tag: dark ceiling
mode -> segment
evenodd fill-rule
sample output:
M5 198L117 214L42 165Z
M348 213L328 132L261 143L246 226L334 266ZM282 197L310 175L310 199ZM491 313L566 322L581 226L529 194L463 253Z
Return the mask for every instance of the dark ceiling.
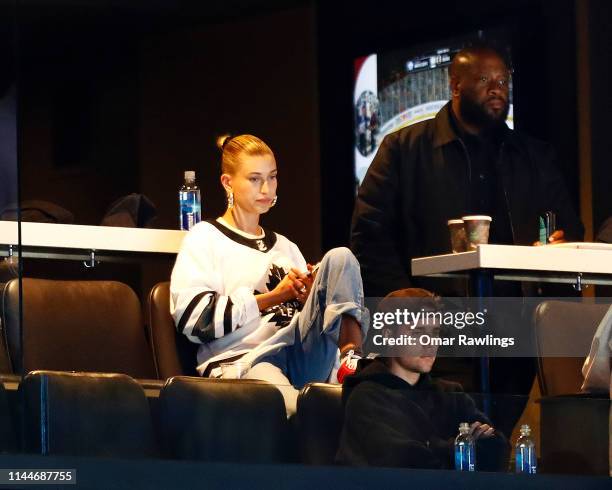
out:
M31 22L47 24L52 18L53 23L63 25L72 24L76 21L84 24L106 22L111 22L119 26L129 23L132 28L136 22L143 30L172 28L196 24L215 23L243 17L250 17L313 3L313 0L161 0L17 0L18 16ZM10 4L15 2L7 0L0 0L0 2Z

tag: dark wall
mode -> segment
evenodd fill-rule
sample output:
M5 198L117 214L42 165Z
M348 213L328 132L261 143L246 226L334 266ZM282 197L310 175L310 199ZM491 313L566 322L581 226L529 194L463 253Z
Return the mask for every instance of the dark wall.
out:
M565 176L577 206L578 202L577 165L575 46L575 17L573 0L537 0L456 2L447 0L432 2L400 2L389 0L374 2L358 1L320 2L318 13L319 38L322 169L324 248L347 243L354 199L352 105L353 62L356 57L376 52L399 49L464 35L474 31L504 28L508 30L513 51L515 92L515 123L517 128L553 143L561 156L559 166Z
M103 15L96 9L57 8L48 10L38 5L25 2L19 6L19 57L18 62L19 160L21 172L21 200L42 199L59 204L73 213L77 224L99 224L108 206L117 198L130 192L137 192L138 161L136 157L137 113L135 102L137 74L135 64L136 54L129 30L117 26L117 21L108 13Z
M0 2L0 65L2 69L0 73L0 211L8 205L14 204L17 200L17 122L16 109L15 36L15 7L13 3Z
M225 196L220 184L220 155L215 145L216 136L229 132L233 134L251 133L264 139L275 152L279 173L278 204L263 219L263 225L286 235L298 244L307 258L315 262L320 256L318 119L314 17L311 9L307 7L210 26L205 29L190 29L144 39L140 42L141 63L139 101L140 110L139 149L141 190L159 205L159 226L166 228L176 227L178 222L177 191L182 182L184 170L194 169L203 194L203 213L205 217L216 217L225 210Z
M203 196L205 217L215 217L224 210L224 198L219 185L219 155L214 145L215 137L224 132L249 132L264 138L275 151L280 172L279 203L263 220L263 225L286 235L298 244L308 260L317 261L320 255L320 225L319 162L315 25L313 11L309 6L267 10L251 9L248 20L231 15L223 22L207 17L209 11L196 6L193 17L169 8L171 1L159 11L142 8L125 9L120 2L24 2L19 7L19 141L22 201L35 199L55 202L75 214L75 223L97 225L114 200L131 192L144 193L158 206L157 228L178 228L177 192L185 169L196 169ZM120 279L144 295L155 282L168 279L172 261L151 262L138 267L117 267L103 264L94 270L85 270L80 263L29 261L24 267L25 275L62 278Z
M605 0L591 0L589 24L591 52L590 60L591 68L591 94L580 94L580 97L591 96L592 160L593 195L593 223L595 232L607 217L612 216L612 139L610 134L612 107L612 95L610 91L612 84L612 33L609 28L612 23L612 4Z

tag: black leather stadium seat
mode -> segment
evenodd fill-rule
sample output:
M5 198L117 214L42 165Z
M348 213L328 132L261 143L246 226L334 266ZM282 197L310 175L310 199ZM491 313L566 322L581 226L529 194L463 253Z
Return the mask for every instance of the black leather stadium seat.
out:
M3 317L0 311L0 330L1 328L0 337L0 374L13 374L13 369L7 345L7 341L6 330ZM0 286L0 299L3 289L4 288Z
M536 308L534 322L535 326L536 340L539 355L538 362L538 378L542 394L546 396L576 393L580 390L583 380L581 370L597 327L611 305L605 304L590 304L579 302L549 300L543 302ZM584 356L576 357L563 356L559 357L550 356L556 352L583 352Z
M2 299L2 322L6 330L8 347L14 372L18 373L41 369L68 371L112 372L126 374L136 378L150 379L156 377L151 348L146 340L140 303L134 292L127 285L112 281L61 281L23 278L23 350L21 350L19 316L19 280L12 280L6 285Z
M163 282L155 285L150 292L148 305L149 313L148 327L156 369L159 379L165 379L180 375L197 376L196 368L198 344L192 343L183 334L178 334L172 317L170 313L170 301L169 282Z
M5 275L7 267L6 261L0 261L0 280L0 327L1 331L0 338L0 374L13 374L13 369L8 350L6 329L5 324L2 298L6 287L6 281L9 281L15 276L11 277Z
M542 468L545 472L607 475L609 471L609 424L610 402L608 394L601 396L579 393L583 380L581 370L585 357L553 356L549 354L568 352L587 353L598 325L609 308L608 304L592 304L552 300L543 302L535 310L534 323L538 353L538 378L543 397L540 401L541 405L541 456Z
M287 461L288 441L288 426L283 398L279 391L272 385L265 382L252 380L232 380L186 377L173 377L167 382L160 395L161 428L163 447L169 458L223 462L260 463L278 463Z
M68 455L131 458L156 457L159 453L155 441L148 403L143 390L137 382L126 375L93 373L67 373L47 371L35 371L26 376L20 386L23 396L25 451L46 455Z
M18 437L19 432L17 424L10 407L7 393L2 382L0 380L0 453L12 453L19 450Z
M337 385L322 383L312 383L305 386L298 396L296 421L297 427L297 441L299 445L301 461L306 464L321 465L329 465L334 464L335 457L344 420L344 411L341 399L342 389L341 385Z

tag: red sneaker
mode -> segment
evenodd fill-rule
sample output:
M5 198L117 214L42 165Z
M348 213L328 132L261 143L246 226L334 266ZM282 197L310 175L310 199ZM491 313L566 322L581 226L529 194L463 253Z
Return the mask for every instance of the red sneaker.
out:
M337 371L336 376L338 383L342 384L346 376L353 374L356 370L358 361L361 359L361 356L353 351L354 350L349 350L340 361L340 365Z

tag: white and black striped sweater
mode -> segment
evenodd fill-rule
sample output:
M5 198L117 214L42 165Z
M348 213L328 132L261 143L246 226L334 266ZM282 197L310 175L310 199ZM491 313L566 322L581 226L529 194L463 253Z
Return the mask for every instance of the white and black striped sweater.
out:
M282 235L264 229L264 235L257 237L236 230L222 220L200 222L185 236L171 276L171 313L179 332L185 334L191 341L202 344L198 352L198 362L202 372L207 361L218 360L246 353L271 337L282 327L286 326L299 308L299 302L286 303L260 313L254 294L271 291L292 267L306 272L306 263L297 246Z

